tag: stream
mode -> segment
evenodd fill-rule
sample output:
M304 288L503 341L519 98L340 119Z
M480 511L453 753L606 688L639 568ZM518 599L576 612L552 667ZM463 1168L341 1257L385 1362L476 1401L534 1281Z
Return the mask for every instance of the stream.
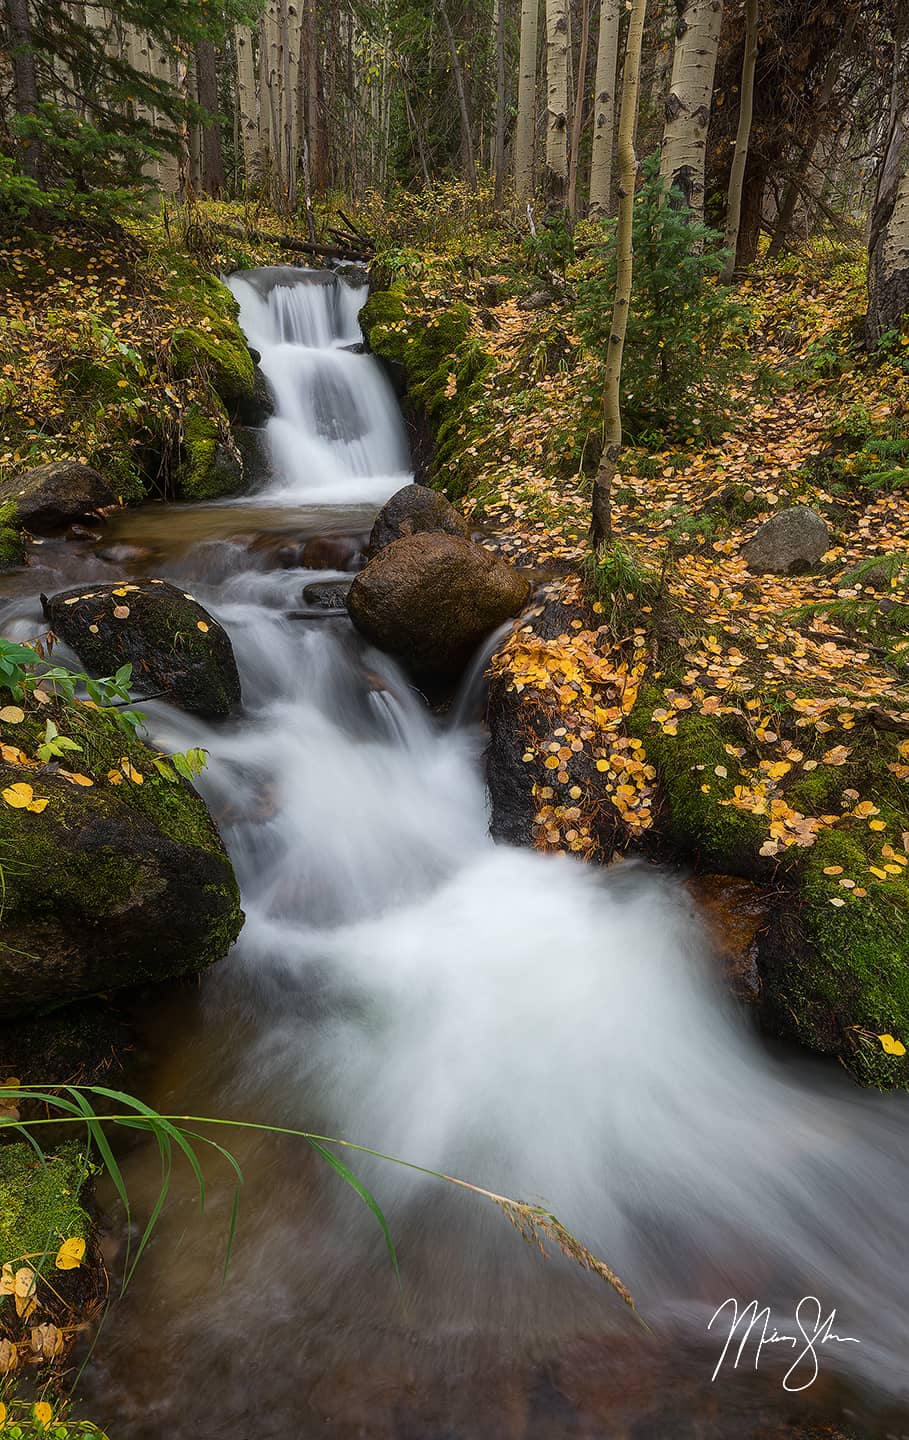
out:
M547 1207L625 1279L649 1328L643 1329L604 1283L558 1256L544 1261L494 1205L411 1171L362 1156L352 1166L381 1203L399 1250L399 1289L378 1226L358 1198L302 1141L236 1130L228 1143L245 1171L238 1232L225 1283L220 1282L232 1195L228 1167L211 1157L204 1215L190 1173L175 1173L170 1202L128 1294L114 1304L81 1383L80 1406L117 1440L355 1440L559 1440L563 1437L726 1440L793 1434L790 1421L850 1422L860 1436L909 1436L906 1097L862 1092L840 1071L805 1054L770 1050L721 985L704 928L682 883L633 861L604 870L495 844L488 835L481 734L463 703L448 722L433 716L393 663L358 640L345 615L305 605L303 586L342 575L281 564L281 541L368 533L376 507L410 478L406 436L395 397L378 361L355 351L362 286L272 268L231 278L245 330L278 400L267 434L272 474L257 494L203 506L148 506L110 521L102 540L46 540L0 590L0 626L19 639L41 632L39 592L151 572L190 589L230 632L243 681L243 712L217 727L153 701L141 705L159 747L205 746L211 759L199 782L237 868L247 922L233 954L196 984L167 985L147 1002L127 1085L161 1111L261 1120L336 1135ZM769 1305L779 1335L797 1335L795 1309L814 1295L839 1336L802 1360L787 1390L782 1381L805 1343L746 1344L736 1369L737 1340L713 1379L732 1317L707 1325L727 1297ZM122 1160L139 1219L151 1208L159 1179L155 1147L136 1142Z

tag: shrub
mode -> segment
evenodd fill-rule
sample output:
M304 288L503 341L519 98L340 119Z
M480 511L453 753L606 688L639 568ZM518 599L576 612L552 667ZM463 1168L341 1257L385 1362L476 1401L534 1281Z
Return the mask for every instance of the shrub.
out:
M653 439L712 438L724 429L729 419L728 382L741 366L741 334L746 311L717 280L725 256L715 247L719 236L694 218L692 211L668 195L654 155L644 165L644 180L634 205L634 282L625 344L622 383L623 416L628 440L640 442L647 434ZM584 344L606 364L616 277L616 221L610 220L586 229L583 256L572 272L577 285L576 323Z

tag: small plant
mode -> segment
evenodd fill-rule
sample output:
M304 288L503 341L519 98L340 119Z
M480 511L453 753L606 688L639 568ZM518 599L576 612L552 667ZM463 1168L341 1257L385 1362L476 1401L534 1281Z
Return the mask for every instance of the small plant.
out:
M665 439L715 438L729 423L729 384L741 365L745 309L717 279L725 256L716 248L719 237L668 194L659 174L658 156L645 161L643 183L634 203L634 283L624 352L622 410L628 441L645 444L645 434L657 449ZM576 323L585 345L605 366L616 277L616 222L587 228L585 256L568 276L577 282Z

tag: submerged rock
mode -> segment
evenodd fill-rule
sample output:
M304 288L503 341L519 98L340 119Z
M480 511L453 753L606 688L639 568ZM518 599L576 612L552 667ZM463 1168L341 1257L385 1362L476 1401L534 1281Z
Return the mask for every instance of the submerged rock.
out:
M742 548L742 554L750 570L757 573L790 574L804 573L815 568L830 545L830 532L826 523L818 513L807 506L794 506L778 512L762 524L751 539Z
M304 587L303 592L303 599L305 603L325 610L338 611L345 611L347 606L347 599L352 582L343 580L315 582Z
M523 608L531 591L527 578L481 546L444 533L415 533L392 542L373 557L352 583L347 605L355 626L368 640L397 657L417 679L450 679L461 672L484 637Z
M371 558L387 545L407 535L424 532L445 533L469 540L469 529L466 520L442 494L423 485L411 483L398 490L378 512L368 543L367 556Z
M354 571L362 563L363 547L360 538L343 535L321 535L311 537L304 543L299 562L303 568L314 570L323 570Z
M98 676L110 674L126 662L133 663L133 687L140 693L163 692L167 699L189 712L212 718L224 718L240 700L240 683L230 639L215 619L193 598L160 579L93 586L61 592L49 599L42 597L45 615L54 632L73 647L90 673Z
M62 460L32 468L0 485L0 504L13 503L16 522L29 529L58 528L91 515L116 503L116 497L105 479L93 468L75 461Z
M54 705L50 715L60 733L76 745L56 767L41 764L36 752L46 730L47 707L25 704L25 718L0 721L4 749L0 769L0 850L4 858L4 902L0 919L0 1015L11 1015L76 998L201 970L226 954L242 923L238 889L229 860L201 796L175 773L162 775L149 748L118 726L114 716L83 705Z

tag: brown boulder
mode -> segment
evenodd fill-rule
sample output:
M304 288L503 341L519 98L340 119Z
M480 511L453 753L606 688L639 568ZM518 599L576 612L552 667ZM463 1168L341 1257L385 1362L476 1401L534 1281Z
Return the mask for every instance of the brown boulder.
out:
M115 503L116 497L105 479L93 468L75 461L63 460L45 464L25 471L0 485L0 504L14 503L16 522L28 529L56 528L83 518Z
M384 547L355 578L348 596L348 608L355 627L372 643L396 657L419 679L444 679L458 675L483 639L500 624L520 612L528 598L531 586L524 576L480 545L443 533L424 532L406 536Z
M407 535L423 532L441 532L469 540L469 529L465 519L442 494L423 485L412 483L403 487L390 498L378 513L368 543L367 556L371 558L387 545Z

